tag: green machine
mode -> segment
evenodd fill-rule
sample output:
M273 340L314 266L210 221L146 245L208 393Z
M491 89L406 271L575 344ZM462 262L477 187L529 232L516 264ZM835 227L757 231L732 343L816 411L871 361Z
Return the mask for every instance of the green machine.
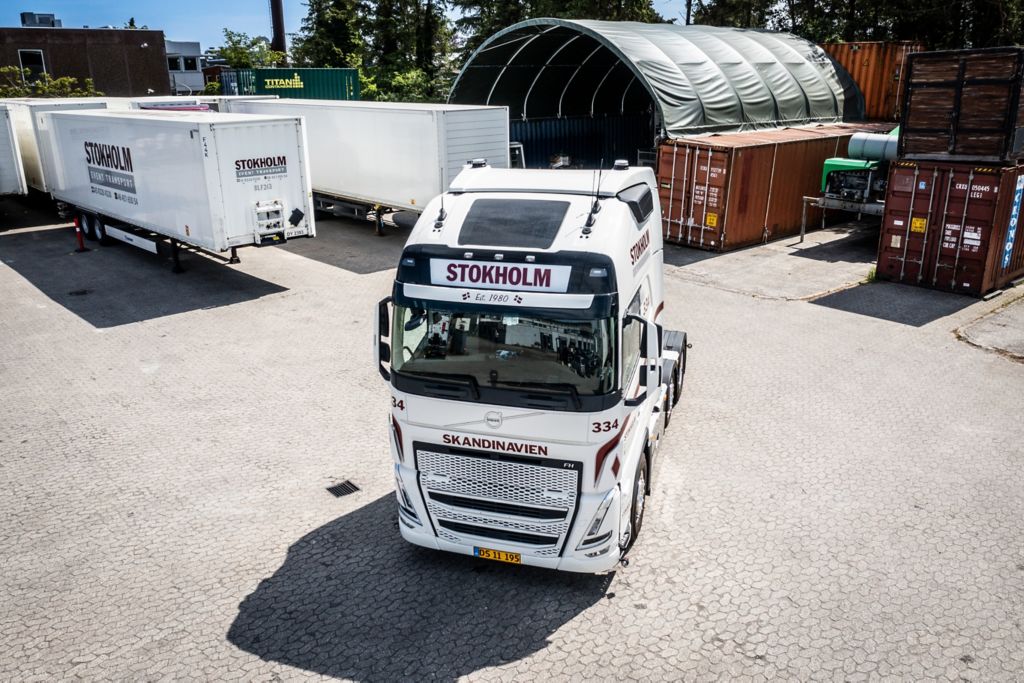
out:
M848 157L836 157L827 159L823 165L821 186L822 196L817 204L822 207L880 216L884 210L884 204L889 162L896 158L899 130L898 126L888 134L858 133L851 137L848 147Z

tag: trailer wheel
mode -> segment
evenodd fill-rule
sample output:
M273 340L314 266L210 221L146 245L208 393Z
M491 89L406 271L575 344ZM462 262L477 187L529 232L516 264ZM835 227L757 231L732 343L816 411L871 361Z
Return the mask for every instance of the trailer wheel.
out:
M77 214L78 224L84 238L89 240L93 240L95 239L92 227L92 222L90 216L84 212L80 212Z
M92 231L96 240L101 244L107 244L107 236L104 222L102 218L97 216L92 219Z
M646 505L648 473L648 467L646 453L641 455L636 475L634 479L631 504L630 509L629 526L625 543L622 547L623 552L627 552L633 545L638 537L642 527Z

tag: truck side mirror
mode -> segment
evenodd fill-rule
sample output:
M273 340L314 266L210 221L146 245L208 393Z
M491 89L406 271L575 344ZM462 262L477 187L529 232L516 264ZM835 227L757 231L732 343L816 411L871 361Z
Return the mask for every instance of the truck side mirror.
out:
M631 399L626 399L623 403L628 407L635 407L641 405L648 397L648 387L661 385L660 363L662 335L662 327L637 315L626 315L625 320L641 325L641 337L640 344L643 363L640 368L639 383L644 389L639 395Z
M649 338L648 322L643 318L634 314L629 314L624 317L624 323L628 323L638 325L641 331L640 346L641 357L642 363L639 370L639 386L643 389L637 396L625 399L624 405L628 407L635 407L641 405L646 401L648 393L647 388L648 384L646 356L648 352Z
M390 338L390 311L389 306L392 301L390 296L378 302L377 309L378 324L375 333L375 359L378 370L383 378L389 382L391 378L390 370L384 366L385 362L390 365L391 358L390 343L383 338Z

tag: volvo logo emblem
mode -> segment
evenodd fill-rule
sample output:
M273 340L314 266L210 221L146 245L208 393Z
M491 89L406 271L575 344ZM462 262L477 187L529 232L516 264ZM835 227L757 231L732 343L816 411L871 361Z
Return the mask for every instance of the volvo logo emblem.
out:
M497 429L501 427L503 423L503 417L501 412L497 411L491 411L485 414L485 421L488 426L493 429Z

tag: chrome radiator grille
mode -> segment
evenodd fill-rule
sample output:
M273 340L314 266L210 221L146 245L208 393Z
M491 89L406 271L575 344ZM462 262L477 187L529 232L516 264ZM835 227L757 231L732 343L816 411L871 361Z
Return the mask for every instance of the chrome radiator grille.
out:
M519 544L532 548L528 554L550 557L557 556L570 529L578 501L579 463L535 460L487 453L476 454L423 444L415 444L420 486L436 532L443 539L462 544L507 543L510 538L529 539Z

